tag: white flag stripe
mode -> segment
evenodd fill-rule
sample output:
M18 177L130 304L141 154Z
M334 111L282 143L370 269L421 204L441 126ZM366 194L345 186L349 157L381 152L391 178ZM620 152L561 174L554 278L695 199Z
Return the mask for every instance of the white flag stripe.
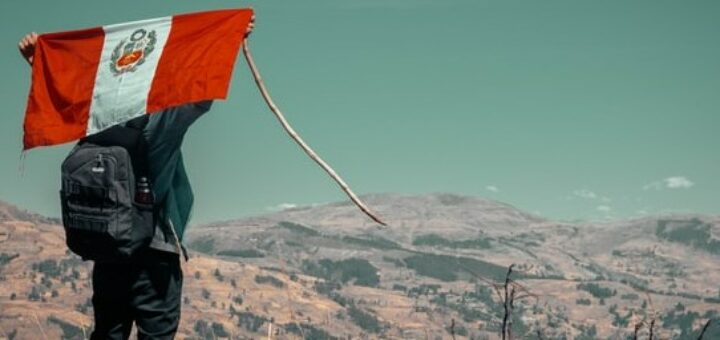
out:
M172 16L154 19L104 26L105 38L100 60L98 67L92 96L86 135L96 133L114 125L146 113L147 99L153 80L157 66L170 32L172 23ZM118 63L125 56L126 63Z

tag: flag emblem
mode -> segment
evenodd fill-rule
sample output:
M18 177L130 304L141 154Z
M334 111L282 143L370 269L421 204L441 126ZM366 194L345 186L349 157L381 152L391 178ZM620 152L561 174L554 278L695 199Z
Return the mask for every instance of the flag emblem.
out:
M110 68L113 74L117 76L126 72L134 72L138 67L144 63L145 59L154 49L157 41L156 32L153 30L149 32L142 28L136 30L127 38L120 41L113 51L110 62Z

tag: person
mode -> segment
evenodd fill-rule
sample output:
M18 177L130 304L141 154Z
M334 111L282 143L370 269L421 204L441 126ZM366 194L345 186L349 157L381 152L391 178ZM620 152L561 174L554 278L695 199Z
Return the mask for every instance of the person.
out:
M138 339L173 339L179 326L183 277L180 256L188 257L181 241L189 219L193 201L193 193L185 169L181 149L182 142L189 127L210 108L213 102L208 100L174 107L126 122L126 126L142 126L143 136L147 142L149 175L158 215L154 236L149 246L132 261L123 263L94 262L92 277L94 318L95 326L90 339L129 339L132 323L136 324ZM38 37L37 33L29 33L21 39L18 46L21 54L31 66ZM249 36L254 26L254 16L246 32ZM140 123L145 118L146 122Z

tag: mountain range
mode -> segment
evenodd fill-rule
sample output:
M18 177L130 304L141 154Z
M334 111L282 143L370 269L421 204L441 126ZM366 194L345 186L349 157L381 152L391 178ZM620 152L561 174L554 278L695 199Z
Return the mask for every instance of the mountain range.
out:
M184 237L193 258L184 265L185 281L180 338L306 338L498 339L505 311L503 290L511 265L510 284L518 293L509 317L515 338L570 339L624 339L632 336L661 338L697 339L706 324L705 339L720 338L720 320L716 321L720 313L720 216L676 215L607 222L561 222L526 213L506 204L481 198L445 193L419 195L387 194L366 195L361 198L390 224L386 228L371 222L349 202L290 208L260 216L192 226ZM92 328L89 275L91 266L66 250L59 220L48 218L2 203L0 212L0 337L33 338L42 332L49 337L81 338Z

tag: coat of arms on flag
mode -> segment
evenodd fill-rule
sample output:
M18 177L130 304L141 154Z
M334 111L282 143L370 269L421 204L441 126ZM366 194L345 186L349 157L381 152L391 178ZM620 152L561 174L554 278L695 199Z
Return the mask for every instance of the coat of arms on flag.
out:
M137 67L143 64L145 60L145 56L149 55L154 49L157 41L156 32L153 30L149 32L141 28L133 32L128 39L124 39L119 42L115 48L111 57L110 68L115 75L119 75L125 72L131 72L135 71Z

